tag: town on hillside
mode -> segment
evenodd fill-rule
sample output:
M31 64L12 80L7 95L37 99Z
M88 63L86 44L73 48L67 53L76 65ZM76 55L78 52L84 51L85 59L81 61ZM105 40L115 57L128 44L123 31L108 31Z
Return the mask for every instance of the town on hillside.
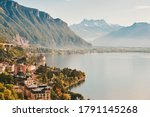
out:
M61 68L51 67L47 66L46 61L46 57L42 54L37 55L37 56L33 55L29 52L24 52L23 48L15 46L16 45L5 43L0 43L0 100L80 100L85 98L80 94L69 91L72 87L77 86L81 83L85 81L85 73L81 71L77 71L76 69L73 70L68 68L60 69Z

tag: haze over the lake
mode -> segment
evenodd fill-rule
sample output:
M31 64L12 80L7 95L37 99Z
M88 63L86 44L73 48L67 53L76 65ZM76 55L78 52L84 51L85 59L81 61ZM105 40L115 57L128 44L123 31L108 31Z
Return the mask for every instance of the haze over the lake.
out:
M45 1L39 0L13 0L15 1L25 6L26 6L39 9L40 10L47 12L53 17L62 19L70 25L70 24L79 23L82 19L86 18L91 19L104 19L109 22L107 23L126 25L130 25L134 23L135 22L150 22L149 12L150 8L150 0L43 0Z

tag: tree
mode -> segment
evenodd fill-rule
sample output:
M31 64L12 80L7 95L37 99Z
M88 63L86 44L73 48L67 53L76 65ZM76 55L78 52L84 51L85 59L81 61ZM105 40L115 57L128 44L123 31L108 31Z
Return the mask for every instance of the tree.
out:
M38 79L43 83L47 83L48 81L47 74L45 73L40 74L38 75Z
M41 66L36 70L36 74L37 74L39 79L40 79L42 83L47 83L48 81L48 76L49 78L48 74L49 70L46 64L44 65L46 66Z
M19 99L17 92L15 90L11 90L11 93L12 95L10 99L12 100Z
M45 72L45 66L40 65L36 71L36 74L41 74Z
M14 89L13 88L13 84L6 84L5 87L10 90Z
M51 92L51 99L54 100L61 99L57 96L56 92L52 89Z
M5 88L3 84L1 82L0 84L0 92L4 92Z
M11 91L7 89L5 89L4 92L4 96L6 100L9 100L11 95Z
M0 92L0 100L5 100L4 95L4 93Z
M53 73L50 71L48 71L47 75L48 79L54 78L53 77Z
M18 99L19 99L23 100L24 98L24 94L22 92L18 92L17 95L18 95Z
M63 95L63 99L66 100L70 100L71 98L70 94L64 93Z
M12 76L5 72L5 73L0 74L0 82L6 84L14 84L15 83L15 79L12 77L14 76Z

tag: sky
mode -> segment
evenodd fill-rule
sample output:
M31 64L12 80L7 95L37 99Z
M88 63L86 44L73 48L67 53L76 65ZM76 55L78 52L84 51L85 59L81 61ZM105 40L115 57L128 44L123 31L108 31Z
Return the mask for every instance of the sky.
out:
M51 16L54 18L59 18L63 20L70 25L79 23L84 19L95 19L95 20L99 19L103 19L110 24L118 24L126 26L133 24L135 22L149 22L150 24L150 0L13 0L24 6L35 8L46 12Z

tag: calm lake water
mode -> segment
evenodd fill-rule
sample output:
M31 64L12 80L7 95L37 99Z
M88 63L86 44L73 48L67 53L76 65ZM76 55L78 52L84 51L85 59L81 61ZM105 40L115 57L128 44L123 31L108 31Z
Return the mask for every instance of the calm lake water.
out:
M144 53L95 53L91 54L86 54L80 55L82 54L66 55L46 55L47 59L47 64L50 66L54 66L62 68L67 67L84 71L86 74L86 80L83 84L76 88L72 89L73 92L77 92L82 94L86 98L102 100L105 99L116 99L150 99L150 54Z

